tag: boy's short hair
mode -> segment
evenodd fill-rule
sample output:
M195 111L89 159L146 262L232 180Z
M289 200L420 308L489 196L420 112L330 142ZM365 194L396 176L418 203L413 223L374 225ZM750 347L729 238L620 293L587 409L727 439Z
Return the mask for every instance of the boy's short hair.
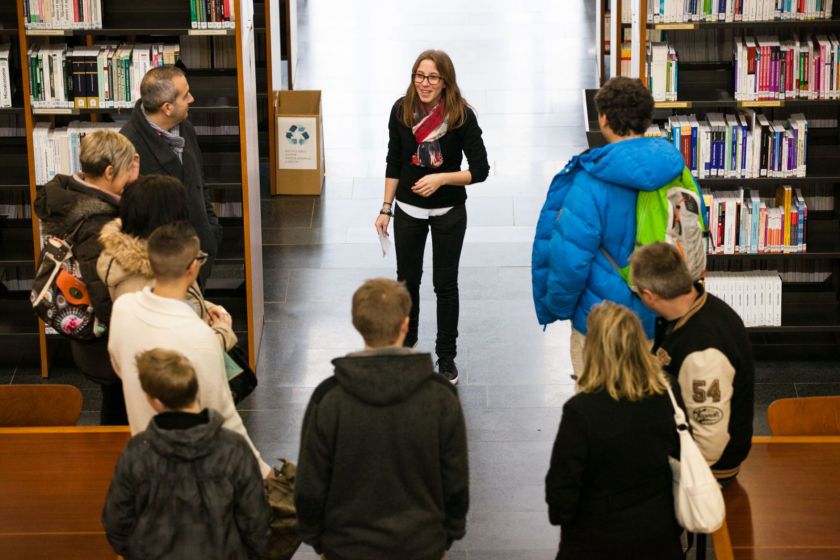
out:
M692 289L693 281L684 262L683 258L675 246L662 242L658 242L641 247L631 255L632 279L635 286L639 291L646 289L664 299L669 300L689 293Z
M196 259L200 252L200 242L193 227L188 222L174 222L176 223L162 225L153 231L148 240L148 253L152 270L156 279L165 280L176 280L184 276L192 262Z
M151 397L159 400L167 409L176 410L185 408L196 401L198 390L198 383L194 368L186 357L175 351L157 348L138 353L135 358L140 383L144 392Z
M400 282L383 278L369 279L354 293L352 303L352 321L354 326L364 339L366 344L371 347L380 347L392 344L399 338L401 326L411 310L411 297L404 285Z
M616 135L625 136L632 132L643 135L652 121L654 102L648 88L644 86L640 80L620 76L608 80L600 89L595 96L596 107L599 115L604 115L610 128Z

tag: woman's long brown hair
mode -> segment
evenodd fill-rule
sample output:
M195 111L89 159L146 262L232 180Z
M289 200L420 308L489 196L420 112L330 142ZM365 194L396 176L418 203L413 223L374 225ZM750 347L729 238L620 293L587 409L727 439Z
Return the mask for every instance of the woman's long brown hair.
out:
M415 120L415 110L419 102L414 81L414 76L422 60L429 60L434 63L443 81L443 87L442 96L444 97L449 118L448 125L450 129L455 129L462 125L466 119L466 111L469 106L463 97L457 84L454 66L448 54L441 50L430 49L422 52L417 58L412 68L411 81L407 89L402 109L402 122L410 128L417 124Z

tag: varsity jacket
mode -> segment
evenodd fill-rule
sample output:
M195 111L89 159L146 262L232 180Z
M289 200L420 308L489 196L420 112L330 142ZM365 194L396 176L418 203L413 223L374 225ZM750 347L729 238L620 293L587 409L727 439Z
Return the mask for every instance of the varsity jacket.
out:
M750 340L740 317L723 301L709 293L699 283L695 285L699 295L687 314L675 321L670 322L661 318L657 319L653 350L666 372L678 381L680 392L695 441L717 478L727 478L736 475L751 446L753 430L754 384L754 365Z

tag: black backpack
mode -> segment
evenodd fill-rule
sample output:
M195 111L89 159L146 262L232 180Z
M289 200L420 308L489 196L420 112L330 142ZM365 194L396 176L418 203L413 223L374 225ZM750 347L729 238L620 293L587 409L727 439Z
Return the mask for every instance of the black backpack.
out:
M91 340L102 336L106 330L106 326L100 323L96 317L86 284L82 276L79 263L72 252L76 234L85 220L81 220L66 237L50 236L42 249L30 297L30 301L37 316L45 322L46 326L67 337L79 340Z

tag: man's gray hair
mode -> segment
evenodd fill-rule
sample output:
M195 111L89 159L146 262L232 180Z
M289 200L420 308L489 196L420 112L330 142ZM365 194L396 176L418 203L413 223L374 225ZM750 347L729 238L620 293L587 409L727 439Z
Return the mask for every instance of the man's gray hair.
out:
M178 76L186 77L182 70L174 66L161 66L150 69L144 76L140 85L140 93L142 105L145 111L150 114L159 111L163 104L168 103L174 103L178 93L176 88L173 83L173 79Z

